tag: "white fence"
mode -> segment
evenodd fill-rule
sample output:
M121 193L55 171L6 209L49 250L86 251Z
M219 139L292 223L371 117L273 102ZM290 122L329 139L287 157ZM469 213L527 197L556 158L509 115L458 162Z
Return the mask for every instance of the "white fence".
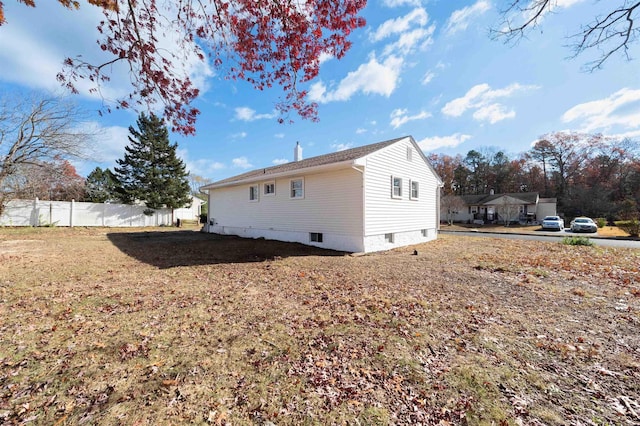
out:
M85 226L124 227L164 226L171 226L177 219L184 220L198 220L199 203L194 203L191 208L173 209L163 209L155 210L153 214L149 216L144 214L145 206L119 204L52 201L37 200L13 200L8 202L3 213L0 217L0 226Z

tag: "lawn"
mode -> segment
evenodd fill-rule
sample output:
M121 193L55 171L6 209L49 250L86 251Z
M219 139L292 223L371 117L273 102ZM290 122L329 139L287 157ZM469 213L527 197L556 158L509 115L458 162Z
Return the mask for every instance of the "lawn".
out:
M640 251L446 235L422 245L361 256L352 256L294 244L216 236L176 228L132 229L37 228L33 229L0 229L0 423L61 425L266 424L437 424L538 425L639 424L640 417Z

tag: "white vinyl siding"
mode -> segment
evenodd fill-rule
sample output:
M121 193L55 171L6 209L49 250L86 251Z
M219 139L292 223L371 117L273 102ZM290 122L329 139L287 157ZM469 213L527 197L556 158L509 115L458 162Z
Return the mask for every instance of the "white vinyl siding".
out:
M365 236L413 231L420 233L422 229L437 229L437 203L438 180L432 170L425 162L424 157L415 151L411 162L407 160L407 148L413 146L408 138L403 141L389 146L366 156L365 173ZM400 201L389 196L390 176L402 178L404 182L414 181L419 182L419 199L410 201L409 196L404 195ZM406 187L403 192L411 189Z
M275 195L267 197L262 197L259 203L247 203L246 186L237 186L210 190L210 217L214 218L218 226L304 232L307 237L310 232L323 233L325 243L330 232L345 235L361 235L363 227L362 205L363 201L362 184L362 173L349 168L304 176L304 199L290 199L291 181L298 178L283 178L275 180Z

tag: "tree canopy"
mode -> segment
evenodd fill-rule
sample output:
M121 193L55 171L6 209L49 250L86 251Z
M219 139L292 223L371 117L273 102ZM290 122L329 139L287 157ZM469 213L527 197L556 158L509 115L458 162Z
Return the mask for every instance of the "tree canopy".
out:
M115 179L112 172L109 168L103 169L96 167L87 177L85 183L86 200L90 202L101 203L114 200L115 198Z
M640 144L636 141L625 139L610 139L598 134L588 134L568 132L553 132L541 136L531 149L515 158L510 158L502 151L494 152L490 149L470 150L466 157L431 154L430 160L445 184L442 191L444 200L449 204L443 206L448 209L456 210L457 206L451 204L461 195L489 194L492 189L496 193L538 192L540 196L557 198L559 212L569 217L580 215L595 217L622 218L628 214L629 206L640 206Z
M125 147L125 154L123 159L117 160L118 166L114 168L113 176L115 181L115 193L118 200L124 203L130 204L137 201L144 202L149 209L170 208L180 208L190 204L190 186L185 165L176 155L177 144L170 144L168 136L168 130L160 118L154 115L146 116L143 112L137 120L137 130L133 126L129 126L129 145Z
M98 42L100 49L112 55L112 59L100 64L88 63L80 56L65 59L64 68L58 75L58 80L73 92L77 92L78 80L89 80L96 92L109 78L110 65L119 62L127 63L133 90L126 96L116 100L115 107L154 110L161 104L164 116L174 131L184 134L194 134L198 110L190 105L199 93L185 70L194 58L212 65L220 75L247 81L260 91L278 84L285 94L276 106L284 119L290 111L296 111L304 118L317 119L317 104L307 101L307 91L299 85L318 76L321 54L342 58L351 45L348 37L353 30L365 25L364 19L357 14L366 6L366 0L309 0L301 2L294 0L273 1L267 0L188 0L160 2L153 0L85 0L90 4L104 9L104 18L97 27L102 37ZM63 7L78 9L81 2L74 0L57 0ZM36 7L36 0L17 0L27 6ZM170 48L163 48L160 41L171 38ZM0 25L6 22L0 1Z

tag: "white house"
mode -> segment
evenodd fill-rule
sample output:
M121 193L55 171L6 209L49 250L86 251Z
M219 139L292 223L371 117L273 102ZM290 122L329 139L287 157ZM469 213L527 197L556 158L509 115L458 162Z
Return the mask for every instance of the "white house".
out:
M523 192L521 193L496 193L473 195L451 196L443 198L441 216L454 222L481 223L503 222L538 223L547 215L556 215L556 198L540 198L538 192Z
M201 188L202 192L208 193L208 232L295 242L331 249L350 252L371 252L435 240L439 223L439 195L442 182L411 135L395 139L302 160L300 145L296 146L293 162L249 172L212 183Z

